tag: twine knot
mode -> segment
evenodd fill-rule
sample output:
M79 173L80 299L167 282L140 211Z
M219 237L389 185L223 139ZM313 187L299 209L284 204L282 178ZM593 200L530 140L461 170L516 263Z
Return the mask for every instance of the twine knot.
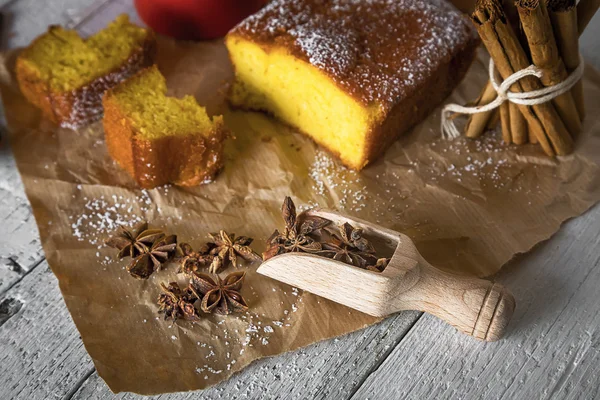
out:
M514 73L507 78L503 82L499 83L496 69L493 60L490 58L489 67L489 79L498 96L491 102L485 105L470 107L462 106L458 104L447 104L442 110L442 118L441 127L442 137L446 139L455 139L461 135L454 123L452 114L473 114L490 111L498 107L506 101L521 105L531 106L547 102L557 97L570 90L583 76L584 66L583 58L580 55L580 62L578 67L563 81L558 84L541 89L527 92L513 92L509 90L511 86L526 76L534 76L541 79L543 73L539 68L533 65Z

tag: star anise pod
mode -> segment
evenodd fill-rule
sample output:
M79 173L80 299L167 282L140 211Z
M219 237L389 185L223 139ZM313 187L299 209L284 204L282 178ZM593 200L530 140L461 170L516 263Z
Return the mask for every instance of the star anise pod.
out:
M321 229L332 222L321 217L309 216L303 213L299 215L296 214L296 208L291 198L286 195L282 207L282 216L285 223L283 234L276 230L267 241L268 248L263 254L263 260L267 260L276 255L288 252L300 252L315 253L322 250L322 245L316 239L310 236L319 234Z
M387 264L383 259L378 259L373 246L367 239L363 237L363 230L359 228L355 228L350 224L346 222L335 227L325 227L326 231L333 237L328 241L323 243L323 250L317 253L318 255L330 258L347 263L354 266L371 270L383 270Z
M176 282L172 282L167 286L163 283L161 283L161 288L163 292L158 296L159 313L164 313L164 320L170 319L175 320L181 318L188 320L197 320L199 316L198 310L194 307L194 303L199 299L192 287L190 286L183 291Z
M347 223L340 224L336 229L332 227L327 227L326 230L334 237L341 241L344 245L353 247L357 249L362 252L373 253L376 253L371 243L367 239L362 236L363 230L359 228L354 228L351 224Z
M214 256L218 256L222 261L223 266L230 264L237 268L237 256L239 256L247 261L256 261L261 260L260 256L251 249L250 245L254 239L244 236L235 237L235 234L228 234L225 230L221 230L217 233L210 233L209 235L213 242L207 244L212 247L209 253Z
M204 244L198 251L194 251L191 245L187 243L181 243L178 249L179 257L178 256L179 268L179 273L191 273L197 271L201 268L212 263L214 256L208 254L210 247Z
M330 242L323 243L323 250L316 253L318 255L346 263L361 268L365 268L369 265L377 263L377 257L373 254L368 252L364 252L352 246L350 246L335 239Z
M282 205L282 216L285 222L285 229L283 235L287 238L299 235L307 236L310 235L319 235L320 230L332 222L328 220L317 216L309 216L304 213L297 215L295 205L290 197L286 196Z
M125 257L129 257L134 258L143 253L146 247L150 246L158 239L165 235L160 229L148 229L148 223L144 222L134 229L128 229L122 226L120 226L117 234L106 241L106 245L119 249L118 257L121 259Z
M177 246L177 239L176 235L164 236L163 237L159 237L150 247L143 245L142 249L143 253L134 258L131 263L127 266L127 271L134 277L140 279L146 279L155 271L160 269L164 263L168 261L174 253Z
M195 273L191 274L191 286L201 300L201 310L207 313L215 312L221 314L229 314L233 312L247 311L248 307L240 292L245 275L245 271L237 271L228 275L223 279L218 275L214 275L214 279L209 275L201 273Z
M368 270L381 272L387 265L390 259L377 257L374 247L363 235L363 229L355 228L350 223L344 223L337 226L331 226L331 221L324 218L308 215L304 213L297 215L295 206L290 197L285 197L282 207L282 214L285 224L283 233L276 229L267 241L267 248L263 254L263 260L267 260L277 255L289 252L306 252L333 259ZM326 234L321 233L324 228Z
M322 249L321 243L318 242L309 236L308 235L296 234L286 236L282 234L276 229L267 242L269 245L268 249L263 254L263 260L266 260L278 254L290 252L304 252L313 253Z

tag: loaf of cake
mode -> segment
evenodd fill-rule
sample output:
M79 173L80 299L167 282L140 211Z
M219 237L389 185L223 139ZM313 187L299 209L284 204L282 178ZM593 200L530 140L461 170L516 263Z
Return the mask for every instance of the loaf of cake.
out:
M359 170L377 158L400 135L419 122L447 97L464 76L472 61L478 42L477 34L469 21L449 3L443 0L274 0L256 14L249 17L227 34L226 43L235 71L235 79L229 98L231 105L245 109L265 111L309 136L337 156L349 167Z
M136 181L143 188L149 188L168 183L186 186L192 186L210 181L223 166L223 145L227 136L222 116L208 117L205 109L197 104L196 100L190 95L180 99L166 96L167 88L165 79L156 66L145 69L106 92L103 99L104 114L103 121L106 142L110 154Z
M82 39L76 31L65 29L59 26L51 26L46 33L34 40L18 57L16 64L16 75L22 93L30 102L42 110L45 117L63 127L76 128L90 123L101 118L102 114L101 98L104 92L141 69L152 65L156 47L155 37L152 31L137 26L131 23L127 15L121 15L104 29L86 39Z

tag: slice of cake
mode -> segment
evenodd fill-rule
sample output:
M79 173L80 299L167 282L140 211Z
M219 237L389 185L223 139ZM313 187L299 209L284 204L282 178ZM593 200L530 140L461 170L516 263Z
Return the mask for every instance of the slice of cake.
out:
M131 23L127 15L121 15L103 30L84 40L73 30L67 30L59 26L51 26L47 32L36 39L19 55L16 64L16 74L21 91L30 102L40 108L45 116L52 121L64 127L76 128L90 123L102 117L101 97L105 91L143 68L152 65L156 47L154 33Z
M142 188L150 188L167 183L174 183L178 185L191 186L210 181L222 167L223 147L226 134L222 116L216 116L211 120L203 107L200 107L191 95L180 99L166 96L167 87L165 79L155 65L141 71L105 93L103 100L104 112L103 122L107 146L110 154L137 182Z
M472 24L451 5L443 0L293 0L274 0L263 9L234 28L226 37L226 42L235 71L235 81L229 94L232 105L247 109L266 111L311 137L340 158L345 165L358 170L376 159L398 136L419 122L447 97L464 76L473 58L479 40Z

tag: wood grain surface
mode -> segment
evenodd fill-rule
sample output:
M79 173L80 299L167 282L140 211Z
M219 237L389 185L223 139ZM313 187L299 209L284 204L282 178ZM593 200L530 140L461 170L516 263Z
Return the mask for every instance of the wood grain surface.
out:
M568 222L555 237L512 262L496 279L513 291L518 303L506 340L485 344L457 334L453 328L432 317L415 312L400 313L379 324L337 339L316 344L299 351L260 361L216 387L205 391L157 396L161 399L259 399L268 398L297 399L502 398L553 398L586 399L600 398L600 299L597 288L600 283L600 207L596 206L581 217ZM5 138L0 144L0 399L88 399L139 398L130 394L113 395L96 373L62 300L56 279L44 261L34 220ZM94 15L106 7L118 6L125 10L132 7L127 0L0 0L0 10L6 17L2 44L14 47L26 44L50 24L94 24ZM600 67L600 18L597 14L582 38L582 52L589 61Z

